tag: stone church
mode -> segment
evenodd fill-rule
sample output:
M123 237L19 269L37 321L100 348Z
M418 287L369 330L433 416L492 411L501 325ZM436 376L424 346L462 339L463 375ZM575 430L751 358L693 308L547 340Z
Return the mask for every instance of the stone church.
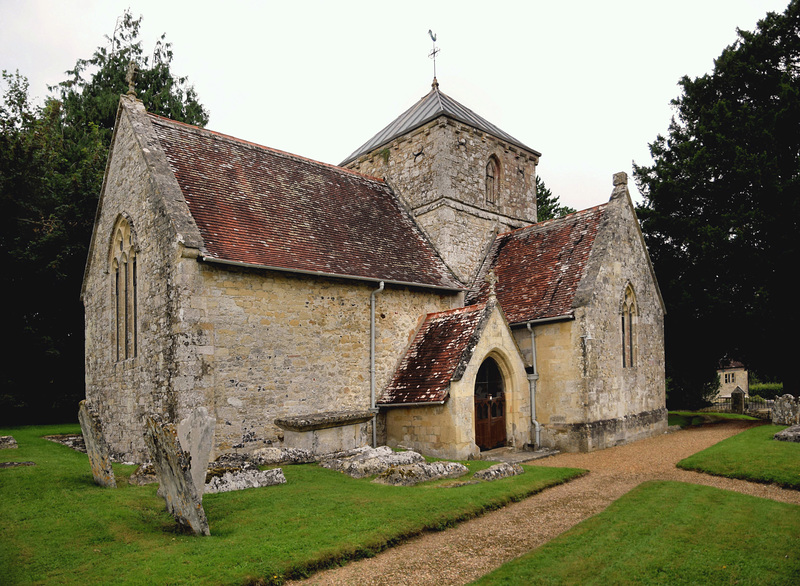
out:
M467 460L498 446L586 451L607 448L666 430L663 303L622 172L615 175L609 202L556 220L537 222L535 179L540 154L442 92L435 79L430 92L336 167L150 114L134 96L121 97L82 288L86 324L86 397L103 422L108 442L116 457L146 460L143 416L156 412L176 422L202 406L216 419L214 452L251 452L264 447L303 447L319 453L374 443L412 448L432 456Z

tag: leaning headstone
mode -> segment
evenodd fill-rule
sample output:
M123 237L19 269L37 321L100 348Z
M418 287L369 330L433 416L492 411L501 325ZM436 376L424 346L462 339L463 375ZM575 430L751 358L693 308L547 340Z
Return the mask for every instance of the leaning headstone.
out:
M14 437L9 435L10 436L0 436L0 449L15 449L19 447Z
M175 518L180 525L199 535L210 535L208 523L202 505L202 492L195 487L191 471L189 454L183 451L178 438L175 424L162 422L159 416L146 416L145 441L160 484L159 491L165 500L167 509Z
M83 400L79 404L78 418L81 428L95 483L104 487L116 488L116 483L107 445L99 417L95 411Z
M744 414L745 408L745 393L741 388L737 386L731 393L731 412L737 414Z
M190 454L190 467L194 485L201 496L206 482L206 476L214 439L215 419L209 415L206 407L199 407L177 425L177 434L181 447Z

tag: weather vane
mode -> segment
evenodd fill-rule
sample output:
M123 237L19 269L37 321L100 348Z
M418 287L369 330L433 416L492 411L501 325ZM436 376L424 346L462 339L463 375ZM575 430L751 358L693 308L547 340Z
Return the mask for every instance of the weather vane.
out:
M429 58L433 59L434 73L434 80L436 80L436 57L440 51L436 46L437 36L429 29L428 33L433 42L433 46L432 50L429 54Z

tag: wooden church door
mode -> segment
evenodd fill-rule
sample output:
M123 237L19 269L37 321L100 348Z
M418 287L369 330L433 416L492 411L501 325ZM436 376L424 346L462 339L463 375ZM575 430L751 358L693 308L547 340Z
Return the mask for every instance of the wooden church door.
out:
M476 378L474 399L475 403L475 442L481 450L487 450L506 445L505 401L502 375L496 362L491 358L487 358L480 367Z

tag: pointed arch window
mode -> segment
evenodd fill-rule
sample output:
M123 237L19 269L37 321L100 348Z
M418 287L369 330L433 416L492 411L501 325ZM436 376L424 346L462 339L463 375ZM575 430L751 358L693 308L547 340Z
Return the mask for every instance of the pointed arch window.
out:
M636 338L637 312L636 297L632 286L628 284L625 290L621 307L622 358L623 368L630 368L635 366L636 362Z
M485 198L487 203L496 204L499 190L499 184L501 168L500 167L499 160L492 154L486 166L485 189Z
M129 221L125 218L120 218L116 223L113 233L111 249L111 267L114 313L114 353L116 361L122 361L135 357L137 353L138 339L138 314L137 299L138 277L137 256L134 243L134 235Z

